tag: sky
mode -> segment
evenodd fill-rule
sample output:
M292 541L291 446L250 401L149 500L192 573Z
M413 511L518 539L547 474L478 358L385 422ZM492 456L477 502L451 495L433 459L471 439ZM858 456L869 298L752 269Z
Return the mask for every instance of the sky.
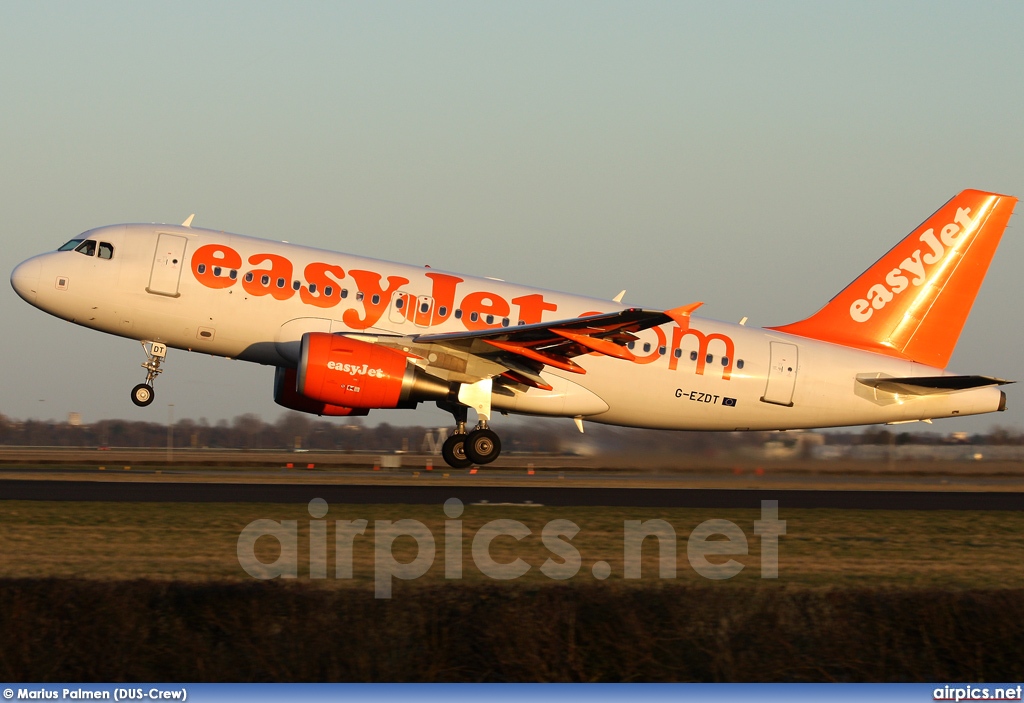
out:
M625 303L665 309L702 299L702 316L757 325L784 325L814 312L955 193L971 187L1024 197L1024 4L1018 2L696 3L670 2L363 3L359 2L0 3L0 269L6 271L92 227L121 222L180 222L194 212L196 225L601 297L627 290ZM132 406L128 391L145 377L138 343L74 326L30 307L7 285L0 292L0 412L8 417L63 420L74 410L87 422L114 417L165 422L168 414L213 422L252 411L270 422L284 411L272 402L272 368L171 350L149 409ZM1023 227L1011 221L949 367L956 371L1024 380ZM1024 430L1024 386L1008 386L1008 412L936 423L943 431ZM436 410L372 412L367 421L448 425L450 417Z

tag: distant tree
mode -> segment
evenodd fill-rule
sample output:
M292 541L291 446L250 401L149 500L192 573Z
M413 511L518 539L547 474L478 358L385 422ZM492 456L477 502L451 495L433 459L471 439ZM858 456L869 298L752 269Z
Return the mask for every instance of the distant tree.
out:
M292 411L281 414L276 423L276 429L284 443L285 447L303 447L308 448L308 438L312 431L313 423L308 415Z
M243 446L249 449L260 448L260 434L265 426L258 414L247 413L242 415L235 417L232 424L234 433L234 446Z

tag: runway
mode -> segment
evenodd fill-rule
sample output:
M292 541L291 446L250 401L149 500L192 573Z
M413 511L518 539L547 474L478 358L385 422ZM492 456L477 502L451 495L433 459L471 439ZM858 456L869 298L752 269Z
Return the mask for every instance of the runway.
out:
M592 506L670 508L742 508L759 509L763 500L777 500L780 507L800 509L893 510L1024 510L1024 492L945 491L741 489L552 487L548 486L439 486L314 484L138 482L105 481L0 480L0 500L206 503L305 503L315 498L321 498L332 504L399 504L440 505L450 498L458 498L466 504L514 504L554 506Z

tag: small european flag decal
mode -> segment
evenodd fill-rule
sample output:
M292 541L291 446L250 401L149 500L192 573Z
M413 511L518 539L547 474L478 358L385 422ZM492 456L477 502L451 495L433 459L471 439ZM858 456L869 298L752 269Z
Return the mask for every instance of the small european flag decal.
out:
M737 403L737 399L726 397L722 397L722 405L726 407L735 407Z

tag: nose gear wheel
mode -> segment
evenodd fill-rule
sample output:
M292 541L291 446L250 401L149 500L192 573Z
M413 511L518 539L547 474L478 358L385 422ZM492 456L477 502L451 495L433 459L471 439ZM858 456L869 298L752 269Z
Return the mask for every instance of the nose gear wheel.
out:
M142 346L147 357L146 362L141 365L147 371L146 382L136 385L131 392L132 403L140 407L145 407L151 404L156 396L153 387L154 380L163 371L160 367L166 356L167 350L166 345L158 342L141 341Z

